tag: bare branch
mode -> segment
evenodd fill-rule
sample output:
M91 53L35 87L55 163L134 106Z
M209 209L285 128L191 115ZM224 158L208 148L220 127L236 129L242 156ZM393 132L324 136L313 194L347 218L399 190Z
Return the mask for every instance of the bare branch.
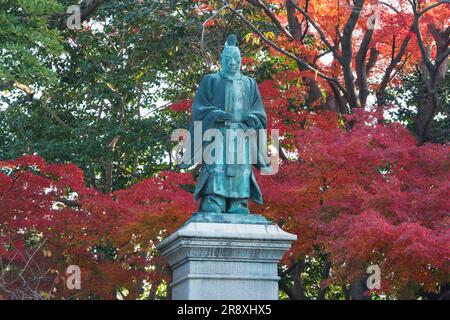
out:
M5 89L15 88L20 90L24 92L29 98L31 100L35 93L34 89L25 84L21 83L17 81L5 81L1 83L0 84L0 89L6 90Z
M428 11L432 9L445 3L450 3L450 0L442 0L427 7L418 13L417 8L415 1L410 1L413 10L414 16L414 21L413 26L417 37L418 43L422 56L424 63L430 74L434 74L434 67L430 57L427 51L426 51L421 32L419 22L421 16Z
M62 203L63 203L68 206L73 207L81 207L81 203L75 200L71 200L64 198L60 197L55 200Z
M52 108L48 106L48 99L44 97L44 98L41 105L42 105L42 108L48 112L61 126L68 130L72 131L72 128L64 122Z
M385 91L388 84L391 78L391 76L392 72L397 65L402 59L402 58L405 53L408 44L411 38L411 34L409 33L405 38L403 41L401 46L397 54L391 61L387 68L386 69L376 95L377 97L377 103L380 108L384 103L385 95ZM412 30L413 26L409 29Z
M377 3L388 7L392 10L398 14L401 12L398 10L392 5L382 1L380 1Z
M295 40L300 41L302 41L304 34L302 34L302 25L300 21L298 19L296 15L296 10L292 4L289 0L286 0L285 4L286 8L288 22L289 28Z
M293 39L294 38L290 32L284 27L283 26L279 20L275 15L267 6L262 0L250 0L248 1L256 7L262 8L264 12L271 20L283 34L284 34L289 38Z
M439 56L441 57L436 57L435 68L435 72L437 72L437 71L444 60L446 60L450 54L450 48L447 48L447 49L444 53Z
M359 50L355 58L356 65L357 81L357 85L359 89L359 99L362 107L365 105L369 91L367 82L366 63L367 51L368 53L370 43L374 32L374 28L369 28L371 29L367 29L362 40Z
M22 270L19 274L21 276L24 272L35 255L45 243L46 242L48 237L46 237L39 245L29 258Z
M442 0L427 7L418 13L418 16L422 16L424 14L428 11L432 9L445 3L449 4L450 2L449 0Z
M351 107L352 108L362 106L356 94L353 74L351 66L352 58L352 34L360 15L364 2L364 0L354 0L354 6L345 26L343 32L341 42L342 53L341 62L344 78L348 101Z
M212 15L205 20L202 24L202 31L201 35L200 46L201 50L204 50L204 40L205 28L207 23L218 15L221 11L225 9L228 5L225 5L220 8Z
M284 55L296 61L300 65L304 67L308 70L314 72L318 76L326 80L333 82L337 85L339 89L345 92L345 90L339 82L334 78L326 75L310 65L304 60L300 58L280 47L266 37L265 37L263 33L247 19L239 12L232 7L228 6L227 8L234 13L245 23L266 43L273 48ZM223 4L229 4L224 0L220 0Z
M427 142L432 141L444 136L449 135L450 135L450 129L446 129L436 132L430 133L428 137L425 142Z
M366 67L366 74L370 74L369 73L373 67L374 67L380 53L376 48L371 48L368 60Z
M333 45L327 40L325 35L323 31L322 30L309 15L305 10L298 6L294 0L288 0L290 4L304 16L308 21L316 30L319 34L320 37L322 41L327 47L334 55L337 59L341 59L340 58L334 45Z

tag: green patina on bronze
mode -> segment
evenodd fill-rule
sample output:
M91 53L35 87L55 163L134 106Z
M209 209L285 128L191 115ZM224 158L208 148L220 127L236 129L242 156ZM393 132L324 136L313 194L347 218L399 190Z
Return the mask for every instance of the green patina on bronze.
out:
M201 121L203 133L209 129L217 129L226 137L225 129L241 129L245 131L250 128L256 130L267 128L267 118L256 81L240 73L241 65L241 56L235 35L229 35L221 56L222 68L220 72L206 75L202 80L197 91L192 108L192 122L190 128L191 136L194 137L194 121ZM264 135L263 140L255 145L264 147L257 151L257 160L254 164L250 162L248 144L245 148L244 163L226 164L225 153L222 163L202 164L200 174L194 196L195 201L200 200L199 212L195 213L190 221L236 223L267 224L271 223L261 216L250 214L248 208L248 198L259 204L263 204L263 197L252 169L253 164L258 169L269 168L266 147L268 138ZM202 150L206 149L211 140L202 143ZM192 149L191 165L193 164L196 151ZM223 140L225 150L226 139Z

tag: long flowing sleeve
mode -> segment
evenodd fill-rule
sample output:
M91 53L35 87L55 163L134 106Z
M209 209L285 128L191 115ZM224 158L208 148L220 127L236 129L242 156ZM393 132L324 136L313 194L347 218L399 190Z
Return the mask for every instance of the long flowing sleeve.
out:
M211 75L206 75L201 81L195 96L192 107L192 118L189 127L189 136L186 144L190 151L184 154L179 167L182 168L188 168L196 164L201 161L202 151L202 145L203 143L202 138L203 132L213 127L216 119L213 112L219 108L212 103L213 92L212 91ZM196 132L200 133L200 137L195 136ZM201 131L199 127L195 128L195 126L201 124Z
M211 83L212 79L211 75L206 75L201 81L198 89L195 96L192 107L192 121L202 121L203 126L203 130L205 131L214 126L215 120L213 111L218 110L218 106L216 106L212 103L213 97L213 93L212 91L213 87Z

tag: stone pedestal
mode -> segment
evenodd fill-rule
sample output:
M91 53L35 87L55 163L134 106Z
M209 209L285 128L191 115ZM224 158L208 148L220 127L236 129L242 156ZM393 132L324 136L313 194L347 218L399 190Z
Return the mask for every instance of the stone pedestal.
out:
M188 221L184 226L157 245L157 248L167 260L173 272L172 293L172 299L178 300L278 300L278 285L277 264L291 244L296 239L296 235L286 233L277 226L265 220L251 224L245 223L231 223L224 220L220 222L205 222L197 217L192 221Z

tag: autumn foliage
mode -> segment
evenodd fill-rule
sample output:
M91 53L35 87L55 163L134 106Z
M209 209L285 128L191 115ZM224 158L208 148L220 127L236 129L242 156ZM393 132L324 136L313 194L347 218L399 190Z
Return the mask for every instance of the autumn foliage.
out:
M409 132L398 123L378 124L373 113L359 112L341 119L334 113L311 114L305 117L305 127L294 132L293 143L297 152L296 159L282 162L279 174L259 177L265 200L264 206L253 206L253 212L263 214L286 230L297 234L298 238L284 262L288 265L296 259L325 252L332 265L332 274L323 284L338 283L346 284L363 275L368 265L378 264L383 272L382 291L390 293L409 286L434 291L437 284L448 280L449 268L448 261L449 223L447 211L449 206L449 151L447 146L428 144L418 147ZM83 275L82 289L74 297L116 298L118 292L127 291L126 298L136 298L141 294L144 281L154 288L163 280L168 280L168 271L156 254L154 246L162 237L174 231L195 211L192 195L186 187L194 183L190 174L163 172L156 177L144 180L128 189L106 194L84 186L82 173L76 166L47 164L37 156L27 156L0 164L1 259L15 270L24 269L24 258L32 252L33 258L30 268L47 272L47 286L38 287L55 297L72 297L74 293L53 282L69 264L80 265ZM22 281L15 281L7 290L22 289Z
M410 286L414 289L422 285L428 290L433 291L438 283L447 282L449 271L448 258L449 224L448 213L450 189L448 184L450 160L448 146L428 144L418 147L415 140L405 128L398 123L377 124L375 115L361 112L342 120L340 126L336 114L324 114L307 117L306 129L295 132L294 142L299 157L294 161L282 164L278 175L261 177L266 202L264 208L254 208L282 225L285 229L297 234L299 238L292 250L293 257L286 257L286 261L325 252L333 270L327 282L350 283L359 277L363 277L368 265L379 264L383 275L382 290L389 292ZM345 127L349 122L354 123L350 129Z
M25 156L15 160L0 163L0 253L6 285L1 287L0 294L6 298L34 298L38 295L45 298L93 298L114 299L121 290L127 290L126 298L137 298L143 291L144 279L150 284L149 290L155 294L156 287L162 279L167 279L167 273L163 273L161 268L150 267L160 262L155 256L154 245L163 236L172 232L183 223L194 209L192 197L179 186L192 184L191 176L162 171L157 177L145 180L128 189L109 194L103 194L94 189L85 187L81 170L70 164L52 165L37 156ZM70 291L65 288L64 278L66 268L72 264L80 266L82 275L82 290Z
M378 265L381 270L381 289L371 293L397 298L416 298L418 292L426 293L439 291L450 283L449 248L450 153L448 145L432 143L448 134L448 128L434 127L436 117L449 103L443 93L447 82L450 35L450 3L436 0L399 1L271 0L221 1L195 0L193 14L206 19L224 5L228 5L204 26L207 34L213 30L222 34L235 26L242 48L244 73L256 77L268 117L268 129L280 129L280 171L272 176L258 176L265 204L251 206L252 213L262 214L299 238L282 260L280 288L292 299L304 299L306 283L311 272L319 274L316 299L325 298L327 288L348 291L352 284L365 278L368 265ZM140 100L147 83L140 78L155 68L170 68L164 63L141 67L121 60L105 68L105 73L121 65L129 65L137 74L118 73L115 86L105 79L105 91L114 93L110 101L118 101L119 131L115 126L110 140L101 144L115 155L99 162L108 187L100 191L84 181L85 173L74 164L50 164L36 154L0 162L0 299L111 299L164 298L166 285L170 280L170 271L155 249L155 245L182 225L197 208L192 195L196 172L164 171L145 179L131 172L137 183L128 188L112 192L113 166L122 162L122 150L133 140L132 157L123 162L143 166L134 156L141 153L140 138L162 130L144 122L126 139L131 130L122 120L129 113L133 123L142 121L139 108L154 98ZM402 96L389 100L390 90L401 88L404 77L416 75L421 95L415 101L416 105L405 108ZM70 290L64 285L68 265L81 266L81 290ZM416 110L408 129L404 124L384 117L391 108ZM190 111L192 96L185 94L169 106L175 117ZM178 41L178 36L162 36L156 28L156 40L176 39L175 50L170 48L167 59L171 61L183 42L192 43L191 39ZM65 131L71 116L60 116L46 102L43 107ZM218 67L205 47L198 56L205 71ZM118 89L122 86L140 90L136 104ZM93 101L100 119L113 123L115 112L102 117L103 103ZM73 103L78 106L99 92L90 92ZM125 47L148 50L137 39ZM172 81L178 91L180 70L169 70L177 79ZM4 84L28 89L15 80ZM136 79L138 84L124 84L122 79ZM319 271L304 266L313 260ZM155 135L155 144L166 136ZM140 28L131 30L141 38ZM145 51L143 61L152 60ZM108 56L122 56L121 50Z

